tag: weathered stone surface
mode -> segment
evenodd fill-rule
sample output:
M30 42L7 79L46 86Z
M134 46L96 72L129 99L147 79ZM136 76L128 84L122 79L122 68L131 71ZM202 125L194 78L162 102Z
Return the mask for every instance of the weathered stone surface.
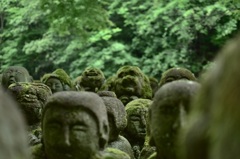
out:
M189 70L185 68L184 68L176 67L178 68L173 68L169 69L163 73L161 78L160 80L159 87L160 87L165 84L173 81L183 79L192 81L196 81L196 78L194 74Z
M148 78L138 67L134 66L122 66L117 72L114 84L115 86L114 91L119 99L123 102L124 105L133 100L138 98L151 99L152 97L152 90L150 84L150 82Z
M154 143L157 149L157 159L162 159L160 158L169 159L176 159L178 155L177 139L179 132L180 128L184 126L186 122L186 118L188 113L190 109L190 103L192 99L198 90L200 86L198 83L192 81L184 80L178 80L163 85L156 93L151 106L149 110L149 121L150 139L150 143Z
M28 151L27 137L26 126L25 122L19 110L18 109L17 105L8 95L4 93L0 90L0 148L0 158L3 159L30 159L30 155Z
M7 89L9 85L13 84L11 83L22 82L31 82L33 81L32 77L31 77L26 69L27 68L25 68L21 66L11 66L9 67L3 71L2 78L2 87L5 89Z

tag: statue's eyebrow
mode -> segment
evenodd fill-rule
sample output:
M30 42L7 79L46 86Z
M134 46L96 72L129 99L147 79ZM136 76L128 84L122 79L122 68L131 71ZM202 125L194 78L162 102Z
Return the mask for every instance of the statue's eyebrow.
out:
M86 126L84 127L88 127L90 126L85 123L81 121L75 121L77 122L73 122L71 125L71 127L77 125Z

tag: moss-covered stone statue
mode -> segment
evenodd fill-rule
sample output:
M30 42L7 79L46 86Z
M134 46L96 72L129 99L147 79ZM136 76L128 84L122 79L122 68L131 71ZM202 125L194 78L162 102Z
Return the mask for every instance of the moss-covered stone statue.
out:
M151 99L152 97L152 91L148 77L136 66L122 66L117 72L117 74L115 80L115 87L114 91L119 99L123 102L124 106L125 105L131 101L138 98Z
M107 79L104 83L100 89L102 91L114 91L114 84L116 76L114 75L113 75L108 78Z
M149 110L149 122L150 138L150 142L154 144L157 148L157 152L156 159L177 159L178 155L177 150L178 150L177 141L178 134L180 129L186 122L186 116L189 111L190 107L190 103L193 97L198 90L200 86L197 82L184 80L178 80L166 84L161 87L156 93L151 106Z
M31 83L21 82L19 83L14 83L10 85L8 89L10 93L14 96L16 100L19 104L21 110L27 122L29 129L28 127L29 135L29 144L31 145L35 145L41 142L41 134L40 123L42 110L46 102L48 97L52 94L50 88L45 85L46 84L38 83Z
M3 159L30 159L30 154L28 150L27 134L25 121L24 120L20 112L17 107L17 104L5 93L3 93L0 89L0 142L0 158Z
M240 35L239 36L227 42L219 54L211 68L201 77L202 86L198 94L193 103L194 107L190 113L189 121L182 134L183 142L182 143L185 149L183 159L233 159L238 159L240 154L239 148L240 146L240 140L239 136L240 132L240 94L239 84L240 78L240 70L239 72L240 65L239 61L240 57Z
M127 104L125 108L127 113L127 126L124 131L123 134L123 136L127 138L127 139L130 143L134 152L134 155L136 159L138 159L142 148L144 144L146 133L147 117L149 105L150 105L152 101L148 99L135 99Z
M9 67L3 71L2 78L2 87L5 89L7 89L10 84L18 82L32 82L33 80L31 76L29 74L26 68L25 68L21 66L11 66Z
M153 77L149 77L150 84L152 89L152 97L154 97L154 95L158 88L159 87L158 84L159 83L157 79Z
M78 76L78 77L74 79L73 84L75 88L77 91L81 91L81 87L80 84L82 76Z
M82 73L78 83L79 83L79 87L81 91L87 91L94 92L98 92L104 83L105 81L105 77L103 73L100 69L93 67L87 67Z
M101 91L97 93L99 94L99 96L103 99L104 103L106 106L108 115L109 127L110 131L109 133L109 137L108 146L106 147L114 148L118 149L127 153L132 159L134 158L132 148L130 144L127 139L120 135L120 133L127 125L126 113L125 108L122 102L118 99L117 98L114 92L108 91Z
M70 77L69 76L63 69L56 69L54 72L47 74L44 75L41 79L42 82L48 86L51 90L53 94L57 92L64 91L74 90L74 87Z
M64 92L58 92L49 97L48 101L44 107L42 119L43 145L38 145L33 148L33 159L64 159L68 158L75 159L81 158L82 159L97 159L99 155L100 150L104 149L108 141L108 136L109 130L107 114L106 107L101 98L97 94L90 92L62 91Z
M189 70L185 68L175 67L177 68L173 68L169 69L163 73L161 78L160 80L159 87L160 87L165 84L176 80L183 79L192 81L196 81L197 80L194 74Z

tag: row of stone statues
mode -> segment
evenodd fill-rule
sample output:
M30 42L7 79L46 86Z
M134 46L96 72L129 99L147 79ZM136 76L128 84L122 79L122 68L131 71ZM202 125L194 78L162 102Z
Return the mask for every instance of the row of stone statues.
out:
M123 66L111 77L106 80L102 71L96 68L88 68L73 82L64 70L58 69L51 73L45 75L38 81L33 79L25 68L17 66L10 67L3 71L0 96L0 109L2 114L0 118L0 133L1 143L0 158L17 159L116 159L219 159L238 158L238 127L239 123L238 98L240 93L237 86L240 76L239 67L240 51L240 36L229 42L219 55L214 64L202 77L198 84L196 77L188 70L184 68L172 68L163 73L160 81L147 77L137 66Z

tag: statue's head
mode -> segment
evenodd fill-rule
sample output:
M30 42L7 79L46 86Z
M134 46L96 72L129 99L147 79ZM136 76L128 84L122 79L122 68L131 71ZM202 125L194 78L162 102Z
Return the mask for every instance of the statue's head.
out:
M93 67L89 67L85 69L82 73L80 83L81 88L86 91L97 92L101 87L104 83L105 81L105 77L103 73L100 69Z
M114 91L114 84L116 76L114 75L113 75L108 78L107 79L102 86L100 90L103 91Z
M33 83L22 82L18 83L14 83L10 85L8 89L10 92L15 98L18 103L19 103L20 109L23 113L25 117L28 124L28 125L32 125L40 122L42 110L46 102L48 97L52 94L50 88L45 85L46 84L38 83Z
M10 84L18 82L31 82L33 81L32 77L31 77L26 69L27 68L25 68L21 66L11 66L9 67L3 71L2 78L2 84L3 88L7 89Z
M108 134L109 130L108 123L106 107L101 98L97 94L89 92L63 91L65 92L58 92L52 95L48 100L44 108L42 121L43 141L45 152L48 159L59 159L74 158L89 159L92 155L97 154L99 150L103 149L108 141Z
M41 81L45 84L51 89L52 93L56 93L56 92L72 90L73 88L73 84L70 77L68 75L63 69L59 69L55 70L53 73L45 74L41 79Z
M166 84L161 87L156 93L151 106L149 110L149 126L151 141L149 141L156 145L157 149L158 156L162 156L162 157L167 159L176 158L176 146L177 136L180 128L185 124L186 120L186 116L189 111L190 107L190 102L192 98L196 93L199 88L199 84L195 82L191 81L181 80L177 80L179 81L174 81Z
M100 91L102 92L98 92L99 96L102 98L107 109L108 118L110 131L109 136L109 140L110 142L115 140L119 137L119 133L125 128L127 124L126 113L125 108L122 102L118 99L117 98L114 92L108 91Z
M144 139L146 135L147 117L148 113L148 109L152 101L148 99L135 99L127 104L125 108L127 113L127 126L125 130L124 131L128 136L133 138L137 140L144 140Z
M131 99L129 100L128 101L129 97L133 97L133 99L140 98L142 98L151 99L152 95L152 92L149 79L148 78L137 66L122 66L117 72L117 74L115 80L115 92L118 98L126 105ZM126 96L128 99L124 99Z
M0 153L0 158L3 159L29 159L30 157L28 150L28 144L26 126L25 122L20 112L17 107L17 105L7 94L0 91L0 142L0 148L1 146Z
M183 79L192 81L196 81L196 78L194 74L189 70L185 68L175 67L177 68L173 68L169 69L163 73L161 78L160 81L159 85L160 87L165 84L173 81L182 79L183 81Z

